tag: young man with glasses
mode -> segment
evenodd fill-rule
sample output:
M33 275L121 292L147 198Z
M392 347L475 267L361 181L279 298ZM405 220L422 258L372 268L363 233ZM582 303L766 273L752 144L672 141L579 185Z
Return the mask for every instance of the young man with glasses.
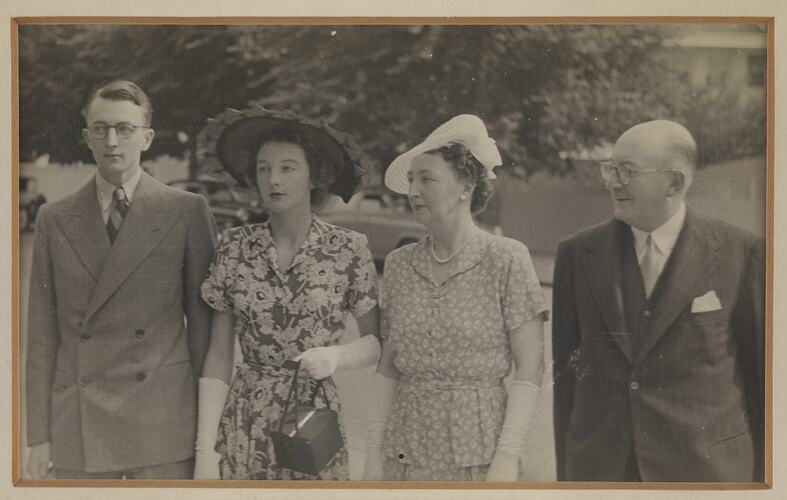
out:
M660 120L641 123L627 130L616 142L611 161L601 163L601 174L612 199L614 219L567 238L558 247L553 288L554 426L559 481L763 481L764 448L764 253L762 243L749 233L700 214L686 206L684 199L695 169L696 145L689 131L675 122Z
M100 479L184 479L192 477L196 416L196 386L209 340L210 312L199 296L199 289L214 255L215 224L203 197L164 186L142 170L139 160L154 139L151 104L143 91L134 83L116 80L92 93L83 112L87 123L82 135L97 164L97 176L74 194L41 207L36 229L31 280L26 371L27 432L29 449L28 471L31 478Z

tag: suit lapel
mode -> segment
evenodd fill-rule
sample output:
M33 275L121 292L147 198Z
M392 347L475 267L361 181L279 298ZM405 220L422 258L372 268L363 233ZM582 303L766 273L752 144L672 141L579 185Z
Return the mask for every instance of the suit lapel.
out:
M107 255L97 283L85 313L85 320L95 313L157 246L180 216L167 204L167 198L157 181L143 172L127 214L116 239Z
M623 239L622 231L630 229L623 223L615 219L606 224L605 229L586 245L584 257L584 268L591 284L593 295L609 333L631 363L634 359L632 344L629 334L625 326L625 321L621 283L621 243Z
M662 283L657 306L654 310L650 330L642 341L642 346L637 359L643 359L664 334L677 317L697 295L707 278L715 273L720 263L720 259L717 251L721 245L719 238L706 223L690 209L688 209L685 223L668 263L667 272Z
M94 280L98 280L105 259L111 247L106 227L103 222L101 211L98 203L95 179L94 177L87 184L77 191L65 211L56 215L56 219L61 231L74 250L82 264Z

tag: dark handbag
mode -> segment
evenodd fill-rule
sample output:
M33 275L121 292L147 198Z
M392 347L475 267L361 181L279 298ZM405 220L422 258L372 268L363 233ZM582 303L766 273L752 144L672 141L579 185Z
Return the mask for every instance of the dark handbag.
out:
M342 447L342 438L339 425L338 413L331 409L325 388L321 380L315 389L309 405L298 406L298 374L300 362L286 361L283 367L294 369L293 380L280 422L278 430L270 433L273 442L277 466L312 475L317 475ZM314 403L317 392L321 387L328 408L315 408Z

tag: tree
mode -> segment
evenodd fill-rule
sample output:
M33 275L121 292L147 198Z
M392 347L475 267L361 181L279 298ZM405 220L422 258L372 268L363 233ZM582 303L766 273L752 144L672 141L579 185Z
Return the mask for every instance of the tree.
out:
M22 152L49 152L55 161L92 160L86 148L80 148L79 130L85 126L80 112L90 91L103 83L117 79L127 79L138 83L149 95L154 106L153 127L158 134L147 156L165 154L182 155L193 149L194 141L207 116L218 113L226 107L246 104L250 96L245 93L244 69L228 49L236 41L226 26L183 26L109 25L43 26L20 26L20 135Z
M20 26L21 152L49 152L58 161L90 158L85 148L79 148L74 136L83 125L78 112L89 89L100 82L118 78L131 78L147 90L156 108L153 120L158 135L150 154L184 154L193 148L193 138L208 118L228 107L241 108L252 102L320 118L353 135L376 162L379 172L396 156L454 114L473 113L482 117L504 153L505 167L521 177L542 169L564 174L573 168L565 157L609 143L632 124L652 118L673 118L688 124L701 143L701 161L745 155L764 147L764 107L751 107L745 113L723 101L735 88L720 92L716 81L707 92L691 88L660 56L664 44L659 27L644 25L499 25L181 26L126 25L36 26ZM731 144L728 137L736 137L735 146L718 149L717 144Z

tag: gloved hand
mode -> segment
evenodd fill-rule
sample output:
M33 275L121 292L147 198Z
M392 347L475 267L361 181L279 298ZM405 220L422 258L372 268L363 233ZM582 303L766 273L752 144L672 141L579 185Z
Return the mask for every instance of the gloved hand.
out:
M195 452L195 457L194 474L193 479L198 480L216 480L220 479L220 464L221 455L213 450L197 449Z
M379 373L375 373L372 383L372 390L368 403L369 409L366 436L366 455L363 476L363 480L378 481L383 479L383 443L384 435L388 422L389 415L392 407L398 382Z
M51 448L50 442L44 442L31 445L27 463L27 470L30 478L35 480L40 479L47 479L50 472Z
M296 357L293 361L300 361L302 369L312 378L319 380L327 377L339 370L344 370L360 368L370 366L377 362L380 354L380 345L378 339L373 335L366 335L348 344L310 348Z
M215 450L219 423L224 407L229 387L224 381L214 378L201 377L199 381L198 416L197 437L195 447L195 456L194 479L220 479L219 462L221 457Z
M486 481L516 481L519 473L519 458L523 450L536 408L541 389L532 382L513 380L508 390L508 398L505 417L495 453L486 476Z

